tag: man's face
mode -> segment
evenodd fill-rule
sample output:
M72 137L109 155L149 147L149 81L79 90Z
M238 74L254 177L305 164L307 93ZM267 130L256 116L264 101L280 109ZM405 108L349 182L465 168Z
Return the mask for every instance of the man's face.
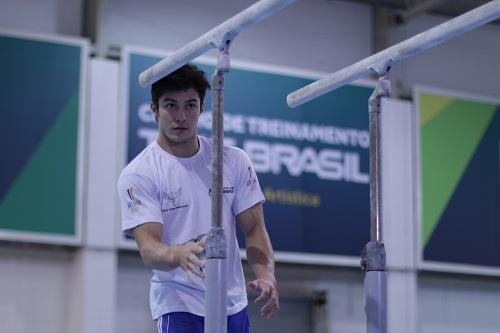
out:
M194 140L196 140L198 119L203 109L203 104L196 90L192 88L182 91L177 91L167 92L161 95L156 107L153 102L152 108L157 118L159 132L162 134L167 143L177 145L185 143L190 143Z

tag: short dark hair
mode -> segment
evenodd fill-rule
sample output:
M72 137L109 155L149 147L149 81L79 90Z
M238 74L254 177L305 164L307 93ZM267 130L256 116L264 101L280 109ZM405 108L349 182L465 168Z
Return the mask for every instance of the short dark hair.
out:
M187 64L152 84L151 89L151 94L152 102L157 106L161 95L168 91L183 91L193 87L199 95L201 103L203 103L205 95L207 89L210 89L210 85L205 76L205 72L201 70L195 64Z

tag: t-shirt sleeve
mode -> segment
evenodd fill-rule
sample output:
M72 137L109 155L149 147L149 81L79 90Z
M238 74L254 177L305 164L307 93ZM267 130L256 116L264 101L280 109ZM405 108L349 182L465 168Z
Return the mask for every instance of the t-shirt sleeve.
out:
M138 174L127 174L120 176L118 183L118 192L121 206L122 220L122 229L126 234L131 235L132 229L147 222L154 222L163 223L161 205L152 180Z
M239 148L235 157L234 158L234 165L236 173L236 181L235 196L232 207L233 214L237 215L260 202L264 202L265 198L261 190L258 178L256 174L253 166L247 154Z

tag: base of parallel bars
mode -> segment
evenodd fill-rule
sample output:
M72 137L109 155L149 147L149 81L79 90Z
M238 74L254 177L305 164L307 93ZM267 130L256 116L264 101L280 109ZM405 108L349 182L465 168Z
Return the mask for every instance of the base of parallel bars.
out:
M365 274L364 288L365 294L365 306L367 329L367 333L387 333L387 279L385 270L386 268L386 258L385 247L382 242L370 241L363 250L361 258L361 267Z
M387 333L387 296L386 273L385 271L368 271L365 276L365 301L367 320L366 319L367 327L367 333Z
M227 259L207 259L206 264L206 292L205 303L206 313L204 327L204 331L207 333L227 333L227 312L226 308L227 300L226 282L227 274Z

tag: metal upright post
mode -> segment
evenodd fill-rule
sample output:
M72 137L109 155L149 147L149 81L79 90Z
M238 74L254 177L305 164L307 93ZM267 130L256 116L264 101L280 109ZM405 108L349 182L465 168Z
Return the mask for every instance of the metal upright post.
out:
M386 76L391 64L384 64L384 68L375 88L369 100L369 121L370 143L370 241L363 250L361 260L361 266L365 274L365 308L367 319L367 333L387 333L387 309L386 270L386 255L382 237L381 203L382 199L381 184L381 145L380 141L381 137L381 122L380 115L382 98L390 95L390 83ZM381 73L377 69L376 73Z
M212 80L212 92L213 96L212 107L212 140L213 144L212 159L212 224L207 237L206 248L206 300L205 333L227 333L227 315L226 311L227 285L227 260L226 240L222 222L223 212L222 208L223 176L223 114L224 98L223 93L224 83L224 79L223 75L230 71L230 64L229 49L230 39L226 39L219 49L218 62Z

